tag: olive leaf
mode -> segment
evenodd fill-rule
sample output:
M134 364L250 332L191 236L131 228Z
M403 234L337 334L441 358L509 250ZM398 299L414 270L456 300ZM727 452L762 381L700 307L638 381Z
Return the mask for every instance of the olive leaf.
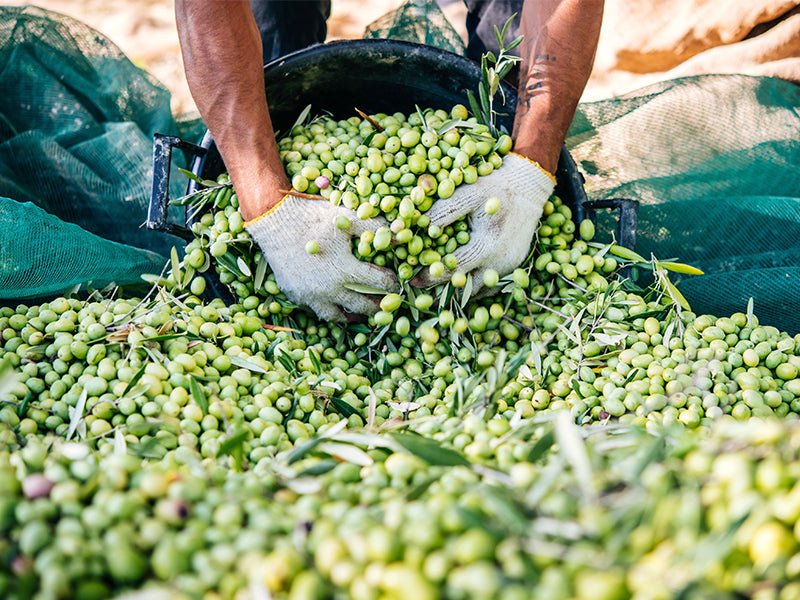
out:
M549 427L530 449L526 457L526 461L532 463L536 462L552 447L556 440L554 430L551 424Z
M127 445L125 437L121 429L117 428L114 435L114 453L118 455L123 455L127 454Z
M258 252L255 256L256 268L254 279L254 287L256 290L260 290L265 280L268 263L262 253Z
M308 104L301 112L298 116L293 125L289 129L287 135L291 135L295 127L304 125L307 121L311 111L313 105ZM279 134L277 131L275 137L280 140Z
M431 129L428 126L427 121L422 110L420 109L419 105L415 105L415 110L418 117L419 117L422 128L427 131Z
M569 382L570 387L575 393L579 399L583 400L585 399L583 395L580 390L579 380L577 375L570 377Z
M70 422L66 436L68 442L79 429L79 425L83 426L82 428L85 434L85 423L83 420L84 411L88 395L86 389L84 388L75 406L76 407L70 407Z
M290 450L286 456L286 460L287 464L292 464L304 458L324 440L323 436L317 435L296 445Z
M672 334L675 326L674 320L671 320L666 326L662 335L662 343L665 347L670 348L670 342L672 338Z
M480 122L485 123L486 119L472 91L467 90L467 94L468 102L470 106L470 110L472 113Z
M25 416L28 406L33 395L29 389L23 398L18 407L17 412L18 417L21 419Z
M381 132L384 128L371 117L364 112L357 108L355 108L356 113L366 121L368 122L375 128L376 132ZM369 145L366 143L365 141L365 145Z
M186 264L186 269L183 276L179 286L179 289L183 290L187 288L192 280L195 276L196 272L194 268Z
M364 294L376 294L384 295L388 293L387 291L379 288L362 284L352 283L344 283L342 286L353 291Z
M320 376L323 374L323 370L320 358L319 353L315 348L309 346L308 350L308 354L317 375Z
M234 356L230 356L231 363L236 366L255 372L264 374L268 374L268 371L260 366L237 355L232 355Z
M466 283L463 288L462 293L462 297L460 303L462 309L466 306L472 294L473 286L473 277L470 273L466 279Z
M294 446L285 456L287 464L292 464L300 460L305 457L321 443L335 436L345 429L347 425L347 420L343 419L333 425L323 433L314 436L309 439Z
M648 261L640 255L632 250L616 244L614 244L609 247L609 252L617 256L626 260L643 263L647 263Z
M502 523L511 530L516 531L525 531L530 525L530 519L521 504L510 496L507 489L502 489L495 485L481 484L478 488L477 492L482 500L482 510Z
M406 450L432 465L439 466L470 466L470 463L464 455L455 450L443 446L435 440L411 432L393 431L388 433L389 436Z
M498 42L499 52L496 57L492 52L485 52L481 58L481 78L478 84L478 93L479 103L471 91L467 91L468 100L473 115L479 123L487 126L492 137L497 138L499 134L496 124L496 117L499 113L495 110L494 101L496 93L500 90L502 103L505 104L505 95L500 85L501 81L522 58L507 53L522 42L524 36L520 36L506 46L505 39L508 29L516 14L515 12L505 23L502 29L494 28Z
M434 131L439 136L443 135L449 131L458 127L462 126L465 122L459 119L449 119L442 123L442 124L439 128Z
M619 387L624 388L628 385L627 384L633 381L637 375L642 373L644 370L639 367L635 367L629 372L627 376L623 382Z
M431 476L426 478L418 484L411 487L404 497L409 501L413 501L419 499L432 484L436 482L439 478L438 476Z
M318 451L323 452L342 461L349 462L361 466L369 466L373 464L373 459L362 449L354 445L345 443L330 441L322 441L317 447Z
M152 285L165 286L167 282L166 278L152 274L144 273L140 275L141 279L147 283Z
M245 275L240 271L237 260L234 256L232 252L227 252L216 258L217 264L223 267L232 273L237 277Z
M656 261L656 266L675 272L684 274L703 275L703 271L695 267L681 263L679 263L668 261Z
M369 344L370 347L377 347L389 331L391 328L391 324L385 326L376 334L374 334L372 339Z
M133 388L137 384L144 374L145 369L148 367L146 363L139 368L125 387L120 397L124 398Z
M130 443L128 446L131 453L139 458L146 458L161 459L167 451L156 437L152 437L141 443Z
M341 461L332 458L330 459L321 459L316 462L297 474L298 478L317 477L315 476L323 475L333 470Z
M209 404L204 389L198 381L193 375L189 375L189 379L190 393L195 402L201 409L204 415L208 414Z
M228 455L235 459L235 465L241 465L243 457L244 448L242 447L250 434L249 430L241 426L225 437L219 446L216 457L220 457Z
M366 137L363 142L364 146L369 146L371 143L373 139L378 132L377 128L376 130L371 131ZM370 121L375 122L370 119Z
M264 329L274 331L293 333L302 333L298 329L290 327L264 323L260 326ZM277 337L276 340L272 342L271 346L274 350L274 346L278 344L281 340ZM271 355L271 349L270 352Z
M180 263L177 251L177 249L173 246L170 253L172 273L174 279L177 286L181 289L181 276Z
M293 360L286 354L286 353L282 352L275 355L275 359L290 373L293 375L297 375L297 367Z
M336 411L343 416L348 417L355 415L362 416L359 410L354 407L346 401L340 398L335 397L331 397L330 401Z
M299 401L299 395L295 394L291 405L289 409L285 414L282 420L282 426L285 428L290 420L292 419L297 408Z
M161 342L176 339L186 338L191 341L205 341L205 338L187 331L182 331L179 333L165 334L147 337L141 340L147 342Z
M217 181L204 179L192 172L186 169L178 167L178 170L184 175L188 178L205 187L209 188L213 188L219 185Z
M690 306L687 300L675 286L665 277L664 282L671 297L671 298L683 308L688 311L691 310Z
M572 467L584 500L591 502L595 500L597 495L592 474L592 470L583 438L576 425L572 422L568 411L561 411L556 418L555 427L555 433L560 449L566 460Z

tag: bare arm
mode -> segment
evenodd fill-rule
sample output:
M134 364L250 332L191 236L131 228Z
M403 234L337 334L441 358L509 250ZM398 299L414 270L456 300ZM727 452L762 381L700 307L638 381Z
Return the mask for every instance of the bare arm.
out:
M279 190L287 190L290 186L280 159L265 95L261 40L248 0L175 0L177 26L188 85L201 116L212 135L236 190L242 215L247 221L258 217L278 203L283 195Z
M514 126L515 151L536 161L547 171L554 173L558 162L559 152L592 69L602 21L604 0L525 0L521 17L520 32L524 37L520 50L521 61L517 107Z

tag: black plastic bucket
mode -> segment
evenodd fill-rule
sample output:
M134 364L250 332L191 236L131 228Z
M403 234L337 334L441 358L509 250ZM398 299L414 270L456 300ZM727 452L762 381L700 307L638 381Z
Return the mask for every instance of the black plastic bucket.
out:
M279 136L293 125L302 109L311 104L313 115L327 112L338 118L356 116L356 108L368 114L402 112L408 114L418 107L450 110L454 104L467 104L467 91L476 93L481 74L479 64L462 56L430 46L396 40L366 39L336 41L312 46L277 59L265 65L265 88L273 126ZM210 133L206 132L200 146L209 151L193 163L192 171L204 178L213 178L224 169ZM511 130L516 102L516 91L509 85L503 82L503 92L507 100L497 124Z
M327 112L340 119L356 115L355 108L367 113L413 112L416 107L448 110L458 103L468 105L468 90L476 94L481 75L480 65L474 61L457 54L430 46L397 40L367 39L336 41L317 45L289 54L265 65L265 89L274 128L279 135L293 125L300 111L307 105L312 105L312 114ZM576 221L582 220L586 200L580 175L566 148L562 150L556 175L560 185L556 192L574 209ZM207 152L193 163L191 172L211 180L225 169L210 133L206 133L200 144ZM517 98L515 88L503 81L498 95L506 100L498 103L497 125L511 132ZM189 192L197 188L193 182Z

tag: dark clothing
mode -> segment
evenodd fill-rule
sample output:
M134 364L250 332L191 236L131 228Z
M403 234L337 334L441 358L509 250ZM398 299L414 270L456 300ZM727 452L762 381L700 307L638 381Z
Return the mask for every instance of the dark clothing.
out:
M324 42L327 34L327 22L331 9L331 0L249 0L261 34L263 46L263 55L265 63L284 55L316 43ZM499 49L494 31L495 25L499 30L513 13L517 14L505 38L508 43L517 37L523 0L464 0L468 10L466 22L467 36L467 57L479 61L483 53L490 49L496 55Z
M464 0L468 10L466 21L467 38L467 57L480 62L482 54L489 50L496 56L499 51L499 47L494 29L502 30L504 24L512 15L517 13L506 34L505 39L506 44L512 41L518 36L523 0Z
M331 0L250 0L250 5L261 35L263 47L263 59L265 64L276 58L317 43L324 42L327 35L327 20L330 15Z

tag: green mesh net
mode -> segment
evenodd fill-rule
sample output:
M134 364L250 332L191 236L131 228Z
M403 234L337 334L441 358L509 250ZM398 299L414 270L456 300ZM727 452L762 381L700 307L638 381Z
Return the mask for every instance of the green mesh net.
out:
M635 251L647 257L651 254L660 259L676 258L704 270L705 275L672 277L696 313L727 315L746 310L750 297L759 320L790 332L800 331L800 102L800 87L774 78L731 75L703 75L659 83L618 98L581 104L568 135L567 146L586 179L585 188L590 199L631 198L640 201ZM610 232L614 227L605 224L598 229Z
M0 288L6 291L9 298L32 298L62 294L69 286L88 285L98 289L111 283L128 282L143 283L139 276L143 273L160 273L165 263L164 257L160 254L105 239L47 213L34 204L0 197L0 231L14 231L14 243L0 243ZM26 261L20 261L20 248L26 249Z
M129 283L140 282L141 267L152 271L155 253L167 256L177 238L141 228L147 212L152 178L152 134L158 132L199 138L201 124L196 120L178 124L171 114L169 92L147 73L134 65L113 43L90 27L66 16L30 7L0 7L0 138L0 195L3 199L3 221L0 236L0 300L37 297L64 290L81 281ZM101 253L88 250L103 246L98 237L130 247ZM178 195L186 186L177 176L172 187ZM10 202L27 203L30 210L20 212ZM35 274L30 265L43 270Z
M464 55L466 49L463 41L435 0L407 0L396 9L391 11L369 24L365 29L363 37L367 39L377 38L386 39L395 39L429 45L461 55Z

